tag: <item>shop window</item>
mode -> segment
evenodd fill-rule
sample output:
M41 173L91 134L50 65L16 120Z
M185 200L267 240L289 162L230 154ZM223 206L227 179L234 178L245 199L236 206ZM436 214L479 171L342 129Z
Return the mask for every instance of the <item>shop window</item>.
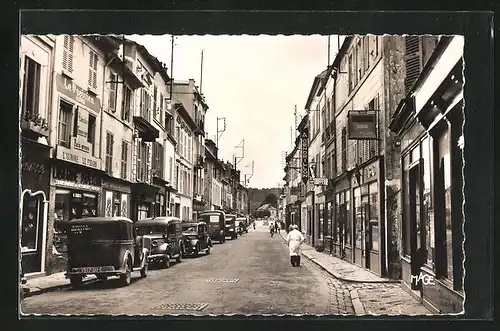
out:
M362 239L363 241L362 231L363 213L361 201L361 192L360 188L355 188L354 191L354 206L355 206L354 210L355 214L354 219L355 225L354 223L355 237L355 246L359 248L363 247L362 246Z
M426 242L425 244L427 252L427 266L434 269L435 245L434 216L434 208L432 200L431 179L431 167L432 163L430 149L430 138L426 137L422 142L422 152L423 174L423 215L425 227L426 238Z
M351 201L350 196L350 191L346 191L345 198L345 215L346 213L345 220L345 237L346 237L345 241L347 245L351 246L352 244L352 214L350 206Z
M23 252L36 251L38 247L38 239L40 223L39 222L42 211L43 206L40 199L36 197L26 196L25 195L23 203L22 218L21 248Z
M410 186L408 166L409 166L409 155L405 155L403 158L403 213L402 224L403 232L402 230L403 252L404 256L410 256L411 250L410 238L411 236L411 225L409 216L410 214L410 208L409 204L410 196Z
M107 131L106 136L106 140L105 161L105 170L108 174L112 175L112 171L113 151L113 145L114 141L113 134Z
M22 114L23 118L30 118L39 114L39 93L40 89L41 69L41 65L29 57L25 56L24 70L23 87Z
M88 84L89 88L96 89L97 87L97 74L98 54L91 50L89 52L89 69Z
M370 210L369 218L369 230L371 234L371 249L378 251L379 249L379 240L378 236L379 222L379 212L378 189L378 184L379 183L375 182L369 185L369 206L370 204L369 212Z
M121 194L115 192L113 198L113 217L122 216L121 213Z
M324 204L320 203L318 207L318 214L319 226L318 230L319 234L319 239L323 239L324 231L324 223L323 225L324 217Z
M442 201L444 209L444 217L445 223L444 227L445 231L445 238L443 238L446 244L446 248L445 250L446 254L445 265L446 263L445 273L447 278L453 281L453 257L452 234L452 225L451 210L452 206L451 195L451 179L449 137L448 131L445 131L438 139L438 147L439 145L438 157L439 181L441 184L442 195L438 198Z
M137 219L140 220L144 219L149 217L149 206L146 204L139 204L137 210L138 208L138 215Z
M59 115L58 132L58 144L67 148L70 148L70 131L72 111L73 106L66 102L61 100L60 103Z

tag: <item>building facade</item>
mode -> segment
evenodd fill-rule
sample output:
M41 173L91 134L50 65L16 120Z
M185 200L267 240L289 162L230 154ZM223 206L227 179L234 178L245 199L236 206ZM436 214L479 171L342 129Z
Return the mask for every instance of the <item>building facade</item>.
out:
M400 197L403 205L400 235L403 286L417 297L432 311L438 313L460 313L463 309L464 294L463 287L463 207L463 170L463 90L463 56L464 38L460 36L442 36L426 62L420 53L415 61L420 69L411 85L409 85L392 119L390 129L397 134L401 147L400 163L402 171ZM407 47L423 48L425 41L422 37L407 37L406 43ZM435 280L431 286L420 281L413 281L422 274Z
M20 45L20 101L21 149L21 187L20 210L20 250L23 272L28 275L46 272L46 264L47 248L52 246L48 243L47 233L49 218L50 156L51 148L48 144L50 129L50 118L52 102L52 74L54 63L55 38L51 36L21 36Z

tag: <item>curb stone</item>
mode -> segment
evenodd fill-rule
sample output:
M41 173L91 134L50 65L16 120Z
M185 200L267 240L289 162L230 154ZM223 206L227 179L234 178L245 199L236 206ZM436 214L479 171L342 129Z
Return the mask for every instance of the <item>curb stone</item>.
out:
M39 295L53 291L56 291L72 287L73 286L69 283L65 283L65 284L56 285L54 286L50 286L45 288L33 287L35 288L30 288L28 292L23 295L23 298L27 298L33 296ZM82 284L86 284L97 280L96 276L91 275L83 280Z
M366 315L366 311L364 307L364 306L359 298L359 295L357 289L354 289L349 291L351 299L354 309L354 311L356 315Z

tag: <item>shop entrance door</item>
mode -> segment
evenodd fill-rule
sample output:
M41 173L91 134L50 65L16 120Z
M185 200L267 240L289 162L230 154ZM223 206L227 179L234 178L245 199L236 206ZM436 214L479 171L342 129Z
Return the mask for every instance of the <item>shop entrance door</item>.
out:
M362 267L369 269L370 265L370 229L369 222L370 218L369 211L370 213L369 202L369 196L365 194L361 198L361 207L362 205L361 214L361 218L362 236L361 240L362 260Z
M421 175L421 167L419 163L417 163L409 169L409 210L410 232L411 267L411 274L414 276L418 276L424 263L424 258L426 257L425 250L425 225L421 216L421 185L420 181ZM422 285L421 282L416 283L412 281L411 286L412 290L421 290Z

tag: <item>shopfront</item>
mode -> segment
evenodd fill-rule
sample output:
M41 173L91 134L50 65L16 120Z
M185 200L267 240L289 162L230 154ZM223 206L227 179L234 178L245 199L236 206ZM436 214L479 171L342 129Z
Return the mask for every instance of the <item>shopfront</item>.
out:
M382 265L385 254L384 250L385 234L384 226L381 215L384 215L383 190L381 187L384 182L384 178L381 163L383 159L380 158L375 161L361 168L355 169L351 178L353 205L352 225L353 237L353 262L358 265L379 275L383 274ZM344 201L351 197L346 194L344 197ZM340 198L338 203L343 204Z
M438 56L433 54L429 60L432 69L426 78L420 80L421 86L414 87L413 96L409 101L401 104L391 123L391 130L397 134L401 143L402 193L403 208L402 227L402 279L404 287L415 296L418 296L431 311L445 313L457 313L462 311L464 298L463 285L463 220L462 205L463 201L462 180L463 118L462 65L463 37L442 38L436 49ZM425 284L420 280L414 281L420 275L434 279L433 284ZM430 85L436 86L431 90Z
M22 154L21 161L21 190L20 209L21 213L20 220L20 247L21 253L22 269L25 274L41 273L45 272L45 263L47 232L48 203L50 175L49 155L50 147L39 143L29 139L21 138L21 150Z
M103 179L102 184L101 204L100 208L104 211L104 217L114 217L119 216L131 218L130 206L131 200L131 183L120 179L111 177L106 175Z
M67 248L66 246L68 223L70 220L83 218L100 216L99 200L100 196L102 179L102 171L90 168L77 164L55 159L53 161L51 181L51 197L50 208L53 222L49 228L53 230L53 235L49 243L54 246L52 253L57 257L61 255L65 256ZM66 157L73 156L70 158L74 161L83 159L75 152L69 152L64 152ZM63 265L54 264L54 269L63 269ZM101 161L98 158L95 162Z
M139 220L154 216L156 200L161 198L158 195L160 188L156 186L145 183L140 182L132 184L131 194L132 200L131 207L133 211L132 220L135 222Z
M331 222L332 244L332 254L338 257L344 258L345 257L347 261L352 261L352 227L351 198L350 183L346 174L342 177L337 179L333 188L334 192L333 192L330 204L332 218Z

